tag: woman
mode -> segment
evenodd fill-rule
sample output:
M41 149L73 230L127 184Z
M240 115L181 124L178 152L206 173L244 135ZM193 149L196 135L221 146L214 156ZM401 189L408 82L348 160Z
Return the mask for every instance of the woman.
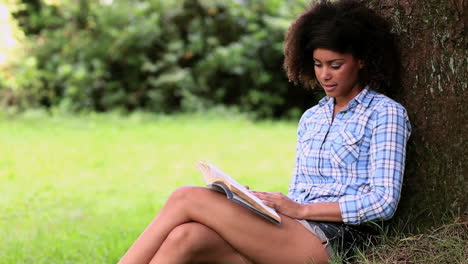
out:
M346 250L361 238L358 225L374 220L391 218L399 201L404 167L406 142L410 134L410 126L405 109L399 104L378 92L395 88L398 80L398 52L388 24L371 10L357 2L341 0L332 2L322 2L313 6L294 21L286 36L285 47L285 68L291 81L309 86L319 85L325 90L326 96L315 106L305 112L299 121L296 163L288 196L279 193L253 192L268 205L274 208L281 214L282 224L278 226L269 222L241 206L226 199L223 195L203 187L183 187L176 190L156 217L123 257L121 263L327 263L335 250Z

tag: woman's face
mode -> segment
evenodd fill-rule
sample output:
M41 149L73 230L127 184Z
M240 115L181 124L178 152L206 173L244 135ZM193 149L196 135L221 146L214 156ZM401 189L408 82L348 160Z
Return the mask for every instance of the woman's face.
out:
M351 54L347 53L342 54L331 50L323 49L314 49L313 55L315 75L317 79L327 95L335 98L335 103L342 106L346 106L363 88L359 83L358 76L359 71L364 65L361 60L356 60Z

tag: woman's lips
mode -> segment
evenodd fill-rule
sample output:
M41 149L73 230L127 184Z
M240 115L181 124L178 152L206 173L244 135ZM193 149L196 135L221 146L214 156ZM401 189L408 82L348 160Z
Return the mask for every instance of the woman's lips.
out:
M330 92L334 90L336 86L337 85L328 85L322 84L322 88L323 87L325 91Z

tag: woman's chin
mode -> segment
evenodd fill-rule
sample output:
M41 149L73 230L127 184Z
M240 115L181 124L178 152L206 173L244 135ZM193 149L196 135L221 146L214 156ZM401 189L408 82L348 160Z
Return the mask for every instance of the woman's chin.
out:
M330 90L324 89L326 95L330 97L334 97L334 95L336 95L335 91L334 89Z

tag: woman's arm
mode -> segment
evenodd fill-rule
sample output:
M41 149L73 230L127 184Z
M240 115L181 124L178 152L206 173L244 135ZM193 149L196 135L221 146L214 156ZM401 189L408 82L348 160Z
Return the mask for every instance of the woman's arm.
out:
M265 204L273 208L280 213L284 214L296 219L304 219L321 221L325 221L342 222L343 220L341 214L340 207L338 202L326 202L306 204L302 204L295 202L286 196L281 193L263 192L252 191L255 195L261 199Z
M302 208L301 213L302 217L299 219L305 219L321 221L343 222L340 209L338 202L320 202L322 203L302 204L301 207Z
M369 155L370 167L371 171L369 175L369 191L355 195L347 195L343 196L338 200L344 223L357 224L377 219L381 219L385 220L391 218L396 210L397 205L399 201L403 177L405 162L406 144L410 134L411 129L405 109L400 105L394 102L379 105L371 140Z

